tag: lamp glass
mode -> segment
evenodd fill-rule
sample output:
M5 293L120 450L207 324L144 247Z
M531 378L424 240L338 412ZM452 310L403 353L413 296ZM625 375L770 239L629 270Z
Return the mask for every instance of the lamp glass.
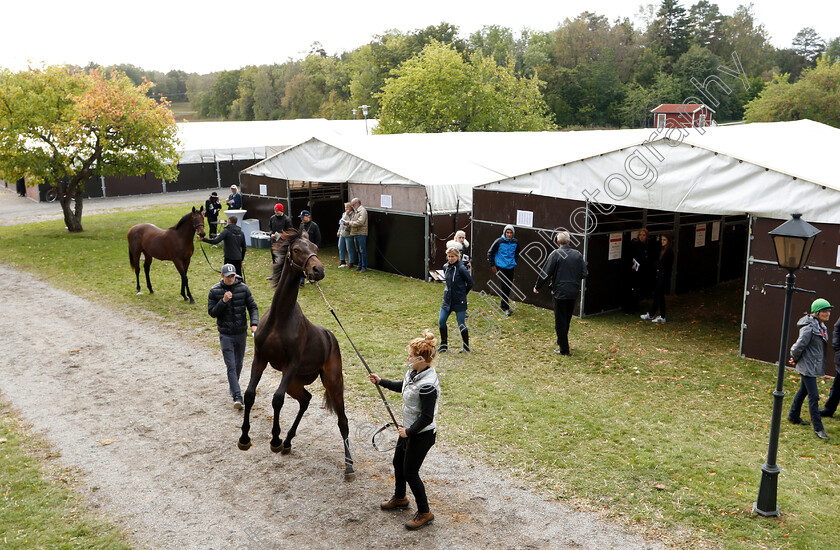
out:
M811 246L813 245L813 239L809 239L780 235L774 235L773 238L777 260L780 266L787 269L797 269L801 268L803 263L810 253Z

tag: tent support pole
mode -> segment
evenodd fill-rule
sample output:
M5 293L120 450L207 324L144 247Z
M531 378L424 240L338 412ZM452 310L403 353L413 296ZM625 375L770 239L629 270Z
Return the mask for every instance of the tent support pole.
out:
M748 232L746 258L745 264L744 289L742 297L742 317L740 330L739 353L740 357L744 357L743 347L744 343L744 331L746 327L745 321L746 307L746 300L749 293L748 289L749 277L749 271L751 260L751 244L753 237L753 227L756 217L751 215L748 218Z
M671 281L669 281L669 292L674 293L676 292L675 288L675 284L678 275L677 271L678 271L677 267L679 264L678 258L679 252L680 219L680 213L675 211L674 218L673 240L672 247L674 251L675 261L676 264L672 270L672 274Z
M220 188L222 187L221 183L221 179L220 168L218 160L214 159L215 166L216 170L217 180L217 187Z
M427 214L425 218L424 229L424 239L425 243L424 250L424 267L425 279L427 282L431 281L430 270L430 259L429 254L430 246L429 213L428 215L429 210L427 207Z
M720 284L721 280L721 266L723 259L724 236L725 232L724 230L725 226L724 222L725 218L723 215L720 220L720 224L718 248L719 246L716 284Z
M590 229L589 225L590 207L590 201L586 199L585 208L585 229L584 236L583 257L584 261L588 263L588 253ZM586 279L584 278L581 283L580 298L580 303L579 318L585 318L585 303Z

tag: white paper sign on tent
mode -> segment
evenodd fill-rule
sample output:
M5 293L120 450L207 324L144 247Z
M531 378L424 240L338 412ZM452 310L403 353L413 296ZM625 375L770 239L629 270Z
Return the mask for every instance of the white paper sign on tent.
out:
M609 233L609 245L608 260L615 260L621 258L622 236L621 231L616 233Z
M267 185L265 184L260 184L259 187L259 191L260 195L264 196L267 195Z
M533 212L531 211L517 210L516 225L520 226L529 227L533 227Z
M705 246L706 235L707 229L707 224L699 224L696 226L695 237L695 247L701 247Z
M721 222L713 222L712 224L711 241L714 242L719 240L721 224Z
M388 209L392 208L392 196L390 195L382 194L380 197L380 207L383 208L388 208Z

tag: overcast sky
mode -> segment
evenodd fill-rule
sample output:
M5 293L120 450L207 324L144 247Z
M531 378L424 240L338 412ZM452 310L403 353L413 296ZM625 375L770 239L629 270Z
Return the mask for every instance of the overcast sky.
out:
M526 27L541 31L552 30L566 18L573 18L584 9L607 16L611 21L618 17L635 17L641 2L598 0L586 2L521 0L468 2L462 0L403 2L373 0L335 1L241 0L237 2L178 0L146 2L128 2L96 0L47 1L17 0L3 3L0 36L0 66L16 70L25 69L28 62L53 64L128 63L149 70L167 71L173 69L202 73L240 68L244 66L277 63L305 56L313 42L320 42L329 55L352 50L370 41L373 36L393 28L405 32L445 22L457 25L463 38L485 25L501 25L518 31ZM802 27L811 26L826 40L840 35L840 0L758 0L753 8L759 22L764 24L775 47L789 47L794 36ZM742 1L721 0L715 3L729 16ZM695 1L683 0L682 5L689 8Z

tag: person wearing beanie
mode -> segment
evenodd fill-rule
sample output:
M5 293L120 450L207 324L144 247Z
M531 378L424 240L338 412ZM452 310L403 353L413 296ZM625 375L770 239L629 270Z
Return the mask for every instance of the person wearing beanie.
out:
M515 236L515 231L513 225L506 225L501 236L494 241L487 253L487 259L493 273L500 279L501 300L500 309L509 317L512 313L509 304L509 297L514 277L514 269L517 264L519 251L518 242Z
M797 323L799 329L799 337L790 350L790 357L789 364L794 367L801 377L801 384L793 400L788 416L788 421L796 425L812 425L817 437L824 440L829 439L824 430L819 409L819 390L817 384L817 378L824 376L827 357L828 339L827 329L825 324L830 318L832 306L828 301L822 298L818 298L812 304L810 313L803 316ZM809 402L810 423L800 418L801 410L806 394Z
M272 242L279 240L281 234L288 229L293 228L292 223L288 216L284 215L284 206L281 202L274 205L274 213L269 220L269 231ZM277 263L280 259L272 246L271 248L272 262Z
M217 229L218 215L222 208L217 192L211 192L209 199L205 201L205 214L209 227L209 237L214 238L217 234Z

